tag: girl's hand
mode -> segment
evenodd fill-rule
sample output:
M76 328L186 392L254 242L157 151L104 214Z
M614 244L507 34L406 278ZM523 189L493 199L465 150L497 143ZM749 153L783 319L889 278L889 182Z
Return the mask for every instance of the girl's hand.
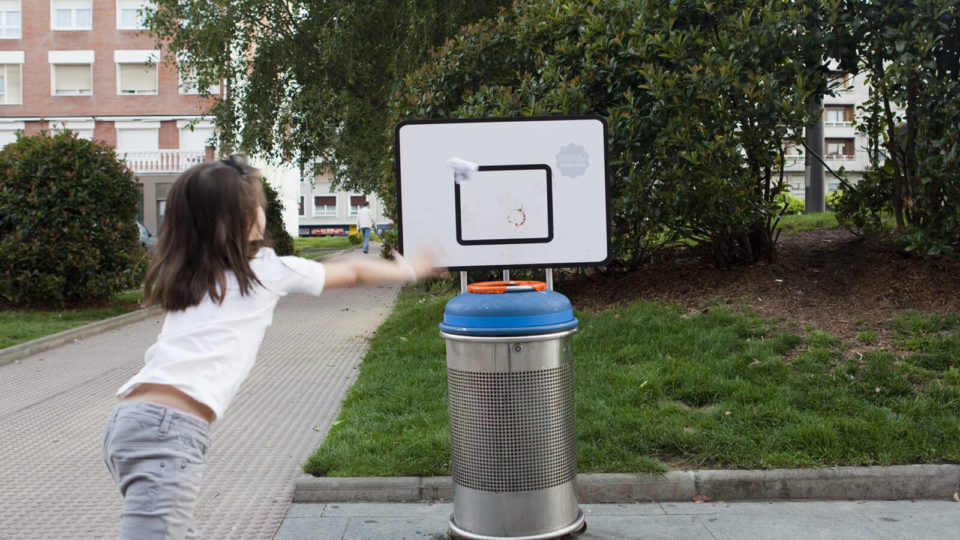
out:
M414 254L407 258L404 257L394 249L391 254L398 265L403 267L410 273L412 283L427 278L439 277L447 273L445 268L435 266L433 253L429 251L422 251Z

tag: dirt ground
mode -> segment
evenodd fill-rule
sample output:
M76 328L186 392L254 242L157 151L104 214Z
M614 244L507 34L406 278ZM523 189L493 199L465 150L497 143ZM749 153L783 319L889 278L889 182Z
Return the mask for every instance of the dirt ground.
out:
M658 300L682 305L690 311L707 309L719 302L739 310L752 310L763 317L781 319L790 330L801 335L812 327L851 343L862 330L873 329L879 338L870 348L890 349L892 338L891 320L900 312L911 309L929 312L960 312L960 262L907 257L889 242L856 236L844 229L782 234L777 246L777 259L772 263L760 263L750 267L718 268L703 257L690 251L675 251L637 271L627 273L584 275L564 282L558 289L569 297L575 308L596 311L640 299Z

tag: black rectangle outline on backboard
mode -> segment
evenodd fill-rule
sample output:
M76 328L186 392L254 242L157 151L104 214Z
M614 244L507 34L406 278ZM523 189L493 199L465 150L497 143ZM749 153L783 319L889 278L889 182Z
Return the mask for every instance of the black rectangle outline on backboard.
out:
M395 222L397 229L397 250L404 255L404 238L402 225L403 221L402 214L403 209L402 198L402 179L400 153L400 133L403 127L410 125L441 124L467 124L471 123L551 121L592 120L601 122L603 134L604 167L605 217L607 223L606 232L606 258L596 261L577 262L557 260L534 264L512 265L484 265L454 266L447 268L452 271L500 269L571 268L601 266L608 264L612 256L611 236L610 231L609 164L608 157L609 147L606 118L598 115L573 115L569 116L534 117L447 119L416 119L401 121L394 128L394 139L395 193L396 197Z
M493 171L538 170L543 170L546 175L547 219L547 236L538 238L503 239L463 240L462 233L461 191L459 181L455 185L455 213L457 242L463 246L481 245L530 244L537 243L550 243L553 238L553 208L552 185L552 172L550 166L546 164L520 164L516 165L483 165L478 167L478 172ZM482 182L482 178L477 178L468 181L475 182Z

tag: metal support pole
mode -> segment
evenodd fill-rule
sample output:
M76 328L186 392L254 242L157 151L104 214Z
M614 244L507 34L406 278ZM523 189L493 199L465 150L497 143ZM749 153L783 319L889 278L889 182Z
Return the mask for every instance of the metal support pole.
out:
M510 270L506 269L502 271L503 279L503 281L510 281Z
M553 277L553 273L552 268L545 268L545 279L548 290L554 290Z
M820 161L811 154L811 151L822 157L824 153L824 131L822 101L815 96L808 101L807 112L810 117L816 115L818 119L806 127L806 143L809 150L806 154L805 163L805 214L823 212L825 208L824 179L824 168Z
M461 294L465 293L467 292L468 280L467 271L460 271L460 282Z

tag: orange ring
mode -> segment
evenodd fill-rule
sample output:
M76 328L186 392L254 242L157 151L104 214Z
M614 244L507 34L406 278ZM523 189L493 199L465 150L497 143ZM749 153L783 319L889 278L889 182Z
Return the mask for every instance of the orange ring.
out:
M541 291L546 290L546 283L539 281L487 281L469 284L467 288L467 292L484 294L529 291Z

